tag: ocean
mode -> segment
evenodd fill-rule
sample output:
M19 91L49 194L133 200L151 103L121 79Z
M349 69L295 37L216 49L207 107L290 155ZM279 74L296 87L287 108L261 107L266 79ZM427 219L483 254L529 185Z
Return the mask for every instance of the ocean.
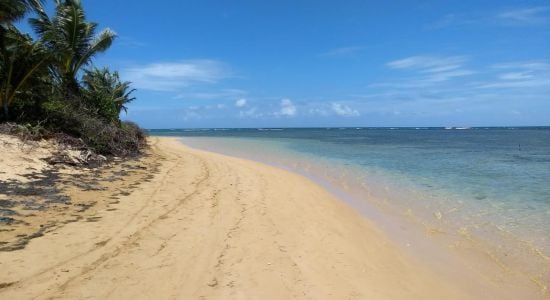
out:
M426 237L433 243L464 256L483 257L506 272L521 274L545 291L550 280L550 127L484 127L480 128L298 128L242 129L194 129L150 130L151 135L182 137L184 143L197 148L255 160L298 172L324 185L391 234L406 247L419 241L413 237ZM402 229L411 226L419 228L416 232Z

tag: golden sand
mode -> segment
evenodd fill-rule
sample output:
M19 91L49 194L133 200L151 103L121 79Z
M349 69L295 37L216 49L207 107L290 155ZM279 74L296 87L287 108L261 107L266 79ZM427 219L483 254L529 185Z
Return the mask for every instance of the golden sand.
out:
M176 139L152 138L153 156L161 165L151 181L139 185L128 194L120 196L116 209L101 209L97 211L98 221L69 223L32 241L21 251L0 252L0 299L203 299L470 299L472 295L440 277L398 249L373 224L317 185L302 176L258 163L192 149L181 144ZM71 196L77 199L79 191L74 190Z

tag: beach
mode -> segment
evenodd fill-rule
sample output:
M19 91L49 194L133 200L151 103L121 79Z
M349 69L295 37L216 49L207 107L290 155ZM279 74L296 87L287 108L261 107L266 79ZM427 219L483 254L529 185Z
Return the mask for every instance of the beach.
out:
M472 297L470 293L445 280L398 249L371 223L325 190L302 176L254 162L196 150L184 146L176 139L152 138L152 156L160 165L153 178L120 198L115 210L97 210L97 222L72 222L32 240L23 250L0 252L0 297L5 299L98 298L124 299L147 298L280 299L284 298L341 299L373 298L378 299L463 299Z
M95 1L1 0L0 9L0 299L429 299L550 300L550 57L548 53L550 6L533 1L436 2L420 3L297 1L168 1L156 6L148 1Z
M550 191L545 181L549 174L549 132L546 128L479 127L467 129L439 128L379 128L355 127L349 128L193 129L171 130L156 130L155 134L180 137L185 144L195 148L256 161L301 174L322 186L373 223L401 249L436 270L442 276L468 290L478 290L483 297L501 292L512 298L548 298L549 274L548 245L548 196Z

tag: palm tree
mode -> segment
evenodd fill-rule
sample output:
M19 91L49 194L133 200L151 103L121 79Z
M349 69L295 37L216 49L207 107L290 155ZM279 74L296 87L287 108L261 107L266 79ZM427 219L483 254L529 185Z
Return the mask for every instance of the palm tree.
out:
M42 4L43 0L2 0L0 3L0 47L4 51L5 43L5 37L7 33L8 29L10 25L24 17L25 14L34 8L35 11L42 10Z
M136 90L130 88L131 81L121 82L118 72L112 72L107 68L98 69L97 67L90 70L86 70L83 78L83 82L87 97L91 103L89 104L98 108L98 112L103 112L104 117L112 121L118 121L120 113L123 111L127 112L127 104L136 99L130 95Z
M33 41L29 35L20 33L14 26L7 26L4 34L5 46L0 57L0 104L3 109L5 118L9 118L9 107L18 93L23 90L34 76L39 76L40 73L47 73L47 65L51 57L40 43Z
M82 67L90 64L94 56L107 50L113 42L116 36L116 34L108 28L96 35L96 32L98 24L93 22L87 22L80 0L55 0L56 9L53 17L51 18L43 11L38 11L38 17L30 19L29 22L42 41L51 52L55 53L55 63L53 69L56 76L70 97L79 93L78 74Z
M22 18L29 10L34 9L41 9L43 1L41 0L3 0L0 3L0 23L8 22L12 23Z
M2 0L0 3L0 25L4 26L10 24L19 20L24 17L24 15L32 9L37 10L42 10L42 6L43 0Z
M8 108L17 94L27 83L37 71L44 68L48 57L44 52L40 44L33 42L30 37L19 32L13 25L13 23L23 18L25 14L31 10L38 12L43 10L42 6L43 0L2 0L0 3L0 104L3 109L5 118L8 118Z
M0 2L0 24L12 23L22 18L25 14L30 8L28 1L16 0L4 0Z
M113 95L113 101L116 107L119 114L124 110L126 114L128 108L126 105L137 98L130 95L137 89L131 89L130 86L131 82L126 81L124 82L119 82L115 87ZM118 81L118 74L119 73L115 72L117 79Z

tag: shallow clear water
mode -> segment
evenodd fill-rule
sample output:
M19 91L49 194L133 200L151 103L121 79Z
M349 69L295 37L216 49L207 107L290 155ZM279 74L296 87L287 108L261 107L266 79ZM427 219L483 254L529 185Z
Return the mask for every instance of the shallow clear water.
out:
M463 130L438 128L325 128L321 129L284 129L278 130L250 129L210 130L152 130L150 134L187 137L189 143L198 147L290 167L322 177L358 198L363 198L390 212L414 219L432 233L444 233L447 245L457 245L466 241L486 244L490 256L503 266L520 265L532 280L541 286L547 286L549 278L550 232L550 128L472 128Z

